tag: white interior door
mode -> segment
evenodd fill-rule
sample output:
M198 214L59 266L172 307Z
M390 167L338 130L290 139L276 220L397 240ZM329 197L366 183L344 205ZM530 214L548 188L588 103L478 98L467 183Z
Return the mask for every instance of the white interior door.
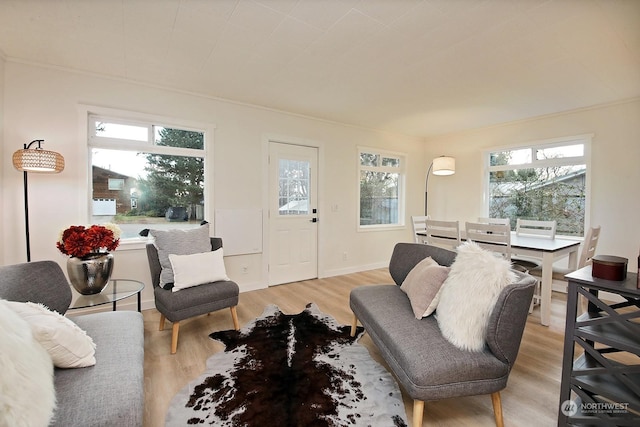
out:
M318 148L271 142L269 143L269 173L269 285L274 285L309 279L317 277L317 257L318 227L317 202Z

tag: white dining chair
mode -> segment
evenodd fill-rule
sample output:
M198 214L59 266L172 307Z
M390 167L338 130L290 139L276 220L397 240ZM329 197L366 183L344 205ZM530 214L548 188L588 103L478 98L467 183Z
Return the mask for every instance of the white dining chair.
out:
M527 220L518 218L516 222L516 235L537 238L555 239L557 225L555 220L551 221L531 220ZM511 259L514 265L518 266L518 269L529 271L536 268L541 268L541 260L533 258L515 256Z
M460 238L459 221L445 221L426 219L426 243L428 244L442 247L455 249L459 246L461 241Z
M506 225L510 226L510 219L508 218L495 218L483 217L479 217L478 219L478 223L491 224L495 224Z
M527 220L518 218L516 224L516 234L519 235L544 238L554 239L555 237L557 224L555 220L551 221Z
M429 219L429 216L411 216L414 239L415 243L425 243L426 233L426 220Z
M507 260L511 260L511 231L509 225L484 222L465 222L466 239L474 242L485 249L502 254Z
M589 228L582 244L582 247L578 261L577 270L591 264L598 243L601 227L599 226ZM541 297L540 290L540 281L542 274L542 267L537 267L530 270L529 274L539 279L536 287L530 308L530 314L533 310L535 305L539 305ZM552 280L566 281L565 275L575 271L572 269L558 267L554 266L552 272Z

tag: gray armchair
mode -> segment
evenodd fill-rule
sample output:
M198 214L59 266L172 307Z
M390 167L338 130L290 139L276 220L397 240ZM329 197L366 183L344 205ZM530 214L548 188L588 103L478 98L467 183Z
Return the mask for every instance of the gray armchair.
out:
M238 330L239 326L236 309L239 299L239 287L234 281L219 281L180 290L178 293L159 287L161 267L156 247L150 242L146 247L154 292L155 304L161 315L159 329L163 331L166 318L173 323L172 331L171 354L176 354L180 321L197 316L226 308L230 308L234 329ZM211 237L212 251L222 247L222 239Z

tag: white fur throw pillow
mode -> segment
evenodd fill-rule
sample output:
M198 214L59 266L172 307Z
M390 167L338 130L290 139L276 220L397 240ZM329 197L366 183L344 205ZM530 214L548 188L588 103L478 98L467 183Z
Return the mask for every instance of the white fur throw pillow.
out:
M441 287L448 275L449 267L439 265L431 257L427 257L416 265L408 274L400 287L407 295L410 301L415 317L418 319L431 315L436 309L439 299Z
M511 270L511 263L497 254L483 249L474 242L468 241L457 248L457 255L446 280L443 285L437 309L437 318L439 326L444 337L458 348L473 351L481 351L485 344L488 320L501 290L517 278Z
M20 427L47 426L52 418L55 407L54 370L51 358L47 352L33 337L29 324L10 308L6 300L0 300L0 364L1 368L0 381L0 426Z
M95 345L91 337L74 322L41 304L7 301L8 306L28 323L35 338L49 354L55 366L61 368L76 368L92 366L96 364L95 353Z
M171 263L174 277L174 285L171 291L175 292L185 288L218 281L230 281L229 277L227 276L223 257L223 248L216 249L218 250L188 255L180 255L170 254L169 259Z

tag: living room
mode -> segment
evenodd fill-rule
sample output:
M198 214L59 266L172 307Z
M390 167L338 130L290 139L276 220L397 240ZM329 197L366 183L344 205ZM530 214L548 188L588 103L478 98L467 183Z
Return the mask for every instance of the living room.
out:
M635 271L640 239L637 217L640 207L637 185L640 181L640 56L638 42L638 3L631 1L569 2L562 18L550 19L560 13L553 2L521 1L513 15L535 16L532 27L549 19L553 29L584 16L588 21L563 48L581 60L590 59L588 66L562 56L553 48L560 40L537 44L551 50L537 52L546 62L533 77L521 80L532 84L528 98L507 99L506 95L520 80L486 86L503 92L492 97L488 89L471 85L451 93L449 102L437 101L449 93L444 89L461 83L445 81L447 72L468 77L472 74L463 62L453 67L452 51L420 65L426 70L439 58L452 67L430 75L443 90L432 95L439 111L428 110L428 104L411 100L414 111L393 111L395 104L388 104L389 116L386 120L380 94L371 103L360 90L377 86L358 84L359 73L347 75L341 86L322 87L326 83L309 69L309 88L304 87L305 80L286 74L291 84L291 94L273 94L273 104L255 104L233 97L232 89L261 76L240 74L218 93L198 92L199 75L184 74L187 85L172 87L165 74L120 74L120 63L99 62L101 46L93 37L83 46L93 61L89 66L66 61L64 51L56 55L60 44L78 37L73 26L55 26L42 2L1 2L0 37L15 43L0 42L0 158L1 164L0 265L26 262L23 176L11 164L12 153L35 139L44 139L43 148L63 154L66 168L58 175L29 174L29 194L31 255L33 260L54 260L65 269L66 259L56 247L60 231L73 224L89 224L91 190L88 124L89 113L132 120L161 121L210 130L206 161L208 171L205 216L215 230L215 212L223 210L256 210L262 212L261 232L268 230L268 148L270 141L318 147L319 158L317 277L324 278L387 267L395 243L413 241L410 216L424 213L425 177L432 159L445 154L456 159L456 173L448 177L431 176L429 180L429 213L434 218L470 221L487 214L484 196L485 151L498 147L511 147L579 135L591 135L586 213L589 223L603 227L597 252L629 258L628 271ZM372 230L359 227L358 151L362 146L402 154L405 159L405 201L402 219L397 226ZM268 234L263 234L260 251L226 257L227 274L239 284L241 293L270 287ZM142 310L154 308L154 298L143 240L124 241L115 252L114 276L131 278L147 284L142 293ZM596 34L580 42L602 9L619 33ZM379 103L368 122L337 118L359 110L365 104ZM230 78L260 64L243 61L234 69L211 79ZM503 59L499 68L536 68L514 57L512 62ZM536 109L538 97L558 100L550 110ZM29 22L26 3L34 6L34 27L16 28ZM350 84L357 87L353 101L340 96ZM185 73L184 67L172 68L164 59L153 65ZM614 47L592 42L599 37L619 42ZM334 111L323 116L320 106L334 104ZM278 96L288 100L291 110L279 107ZM58 33L36 32L36 26L57 29ZM442 8L446 2L414 2ZM558 68L558 81L550 72L553 64ZM385 77L385 72L370 77L374 82ZM485 78L495 67L482 68ZM545 13L530 3L550 8ZM24 57L16 40L23 40ZM313 93L322 98L306 102ZM122 308L136 309L133 301ZM462 33L464 20L455 28ZM464 91L471 97L456 98ZM148 12L158 18L162 11ZM490 11L500 10L498 1ZM453 2L471 8L468 2ZM177 9L180 2L168 2Z

